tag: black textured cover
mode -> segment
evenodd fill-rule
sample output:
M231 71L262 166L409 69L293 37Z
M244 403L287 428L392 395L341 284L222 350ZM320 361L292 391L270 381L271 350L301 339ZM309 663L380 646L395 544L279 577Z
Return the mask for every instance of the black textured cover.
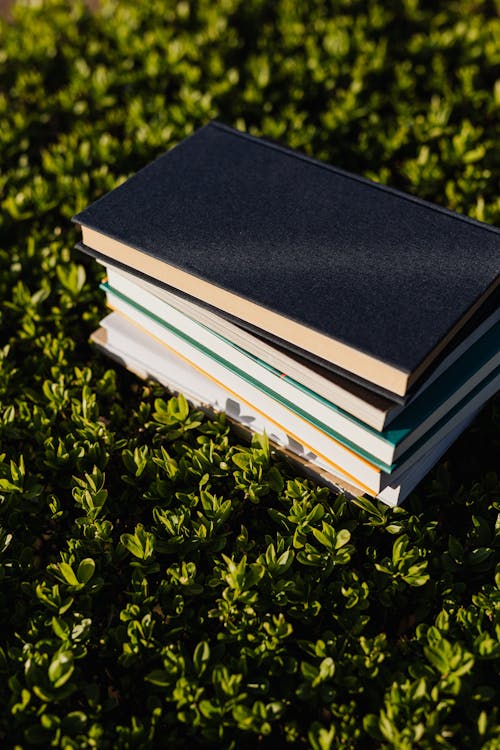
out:
M213 121L74 217L74 221L118 240L408 372L412 372L494 281L500 272L500 230L314 160L296 152L253 137Z

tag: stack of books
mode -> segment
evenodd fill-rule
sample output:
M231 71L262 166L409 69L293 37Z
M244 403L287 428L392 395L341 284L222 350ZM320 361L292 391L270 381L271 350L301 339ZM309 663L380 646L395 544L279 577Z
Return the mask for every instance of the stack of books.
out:
M73 218L82 228L81 248L106 266L107 280L103 285L111 311L93 337L102 349L140 375L153 377L207 409L225 411L232 420L254 432L262 432L323 480L352 493L377 496L389 504L400 503L424 476L500 386L499 323L500 230L326 164L281 146L212 121Z

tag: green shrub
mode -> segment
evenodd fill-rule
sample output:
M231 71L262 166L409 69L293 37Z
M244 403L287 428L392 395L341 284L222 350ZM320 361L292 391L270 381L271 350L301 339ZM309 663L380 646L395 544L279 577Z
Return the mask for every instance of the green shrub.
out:
M222 416L209 420L153 383L143 384L93 351L87 338L105 312L98 265L72 251L78 233L68 220L78 210L213 116L492 223L500 218L498 120L500 81L496 76L500 27L493 2L404 0L400 5L373 1L207 0L105 2L93 15L81 3L50 1L15 6L13 23L0 26L0 131L1 187L0 312L0 734L2 747L118 748L183 747L261 748L279 746L327 748L499 748L498 692L500 655L499 562L498 400L490 405L401 509L391 510L370 501L349 502L295 475L261 437L241 446Z

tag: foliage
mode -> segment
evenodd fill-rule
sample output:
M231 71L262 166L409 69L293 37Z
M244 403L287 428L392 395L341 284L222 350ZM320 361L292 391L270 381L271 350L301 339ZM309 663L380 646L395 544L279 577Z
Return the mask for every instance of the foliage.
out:
M16 5L13 23L0 26L0 136L2 223L0 258L0 622L0 734L3 747L117 748L182 747L261 748L279 746L327 748L499 748L498 692L500 655L499 560L498 402L491 404L401 509L390 510L369 501L349 502L293 474L262 437L241 446L222 416L210 420L152 383L143 385L90 348L87 338L104 312L99 267L71 250L78 233L68 220L78 210L213 116L492 223L500 217L498 122L500 83L495 77L500 29L494 2L406 0L398 4L375 1L205 0L105 2L93 15L81 3L49 0Z

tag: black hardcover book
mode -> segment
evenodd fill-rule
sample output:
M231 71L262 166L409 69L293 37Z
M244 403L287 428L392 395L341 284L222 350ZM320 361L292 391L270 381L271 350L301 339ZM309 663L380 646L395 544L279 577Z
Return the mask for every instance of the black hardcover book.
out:
M358 376L349 373L314 355L234 317L227 313L210 305L204 300L197 299L146 275L118 261L113 260L80 242L74 247L92 257L107 268L113 268L130 273L137 278L155 285L158 297L162 298L161 289L199 306L258 337L271 343L276 353L282 352L308 368L311 374L315 372L341 386L345 391L355 395L365 403L375 405L386 414L383 425L390 419L392 413L397 414L430 379L423 375L415 382L405 396L395 394ZM497 288L467 321L453 338L440 352L434 361L432 371L450 357L463 351L490 327L500 320L500 287ZM309 386L315 391L314 385Z
M403 396L431 370L434 362L472 316L476 315L498 285L500 265L500 230L312 159L213 121L73 218L82 226L84 244L106 258L201 300L264 333L395 395Z

